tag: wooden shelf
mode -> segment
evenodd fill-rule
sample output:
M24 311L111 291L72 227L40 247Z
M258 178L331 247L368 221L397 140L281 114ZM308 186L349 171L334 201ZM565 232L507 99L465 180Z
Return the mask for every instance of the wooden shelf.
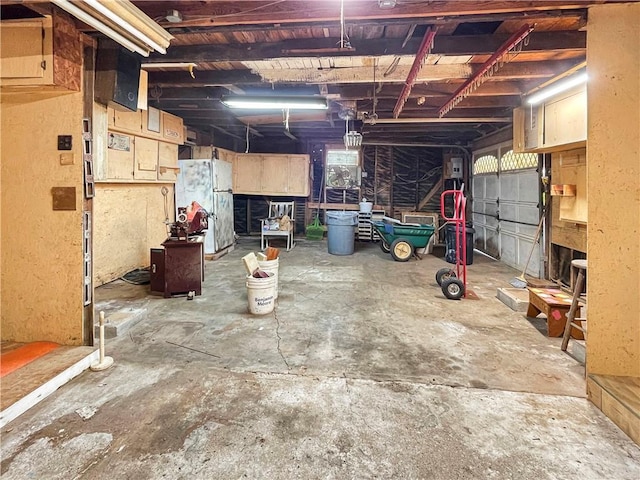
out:
M572 197L576 197L576 184L552 184L551 187L550 192L552 196Z

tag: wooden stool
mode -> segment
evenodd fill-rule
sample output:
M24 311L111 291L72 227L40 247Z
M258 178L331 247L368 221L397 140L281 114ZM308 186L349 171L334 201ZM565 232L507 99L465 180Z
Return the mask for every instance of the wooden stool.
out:
M527 317L535 317L542 313L546 315L547 332L547 336L552 337L562 337L566 322L567 314L570 308L571 300L571 296L556 288L540 288L528 287L529 293L529 304L527 313Z
M580 299L584 285L585 273L587 269L587 260L578 259L571 262L572 267L578 269L578 273L573 293L573 297L570 309L567 315L561 347L561 351L566 351L570 337L579 338L579 332L573 331L576 329L584 334L584 338L586 341L586 318L576 318L576 314L581 301L586 304L586 302ZM585 322L584 326L582 322Z

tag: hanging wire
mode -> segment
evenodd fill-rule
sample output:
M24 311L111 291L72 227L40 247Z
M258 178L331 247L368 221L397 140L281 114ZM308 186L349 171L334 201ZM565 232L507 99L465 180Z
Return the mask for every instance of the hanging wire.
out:
M344 0L341 0L340 15L340 26L341 30L340 37L340 49L344 48L344 38L345 40L344 33Z
M250 128L248 123L247 122L246 129L246 148L245 153L249 153L249 134Z
M373 111L371 116L372 122L373 120L374 124L378 117L377 112L376 114L377 99L376 95L377 91L376 76L377 60L378 59L374 58L373 67Z
M396 56L390 65L387 69L383 74L384 78L392 74L396 69L400 61L400 56Z

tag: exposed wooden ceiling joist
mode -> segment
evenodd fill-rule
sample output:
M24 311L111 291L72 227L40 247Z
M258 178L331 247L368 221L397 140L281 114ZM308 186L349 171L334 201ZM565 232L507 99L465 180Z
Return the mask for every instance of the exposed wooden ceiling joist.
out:
M460 0L424 1L398 0L395 9L379 9L377 0L353 0L345 3L345 32L350 48L339 49L340 34L339 3L322 0L260 0L236 1L214 0L143 0L134 3L162 24L176 37L165 56L154 55L149 62L196 62L195 79L185 71L151 71L149 77L150 90L155 93L154 104L183 117L188 126L210 130L216 125L218 139L224 129L236 143L246 136L246 121L267 146L334 138L334 143L341 143L345 125L338 115L347 102L359 114L352 127L362 132L366 139L403 142L418 140L466 143L505 126L503 122L511 118L513 107L520 105L523 95L586 60L586 19L589 6L605 0L482 1ZM363 126L362 120L389 119L421 39L428 27L439 27L433 47L400 115L409 120L437 118L439 108L471 77L512 34L527 24L536 24L536 28L516 57L447 114L447 123L384 123ZM282 112L250 113L230 110L218 100L229 91L254 95L281 94L326 95L330 106L323 119L290 115L289 132L297 141L283 134ZM184 21L174 25L162 20L168 9L180 10Z
M171 47L165 55L154 54L149 57L148 62L236 62L283 57L304 57L313 55L315 51L318 56L328 56L323 50L337 46L338 38L324 38L322 39L297 39L257 45L240 43L216 45L195 45ZM431 54L462 55L474 55L491 54L510 37L507 33L494 35L458 36L436 36ZM403 39L387 39L353 40L351 43L353 50L333 50L329 56L351 56L408 55L415 54L420 44L422 38L411 38L403 48ZM586 48L586 32L578 31L564 31L560 32L543 32L532 34L529 43L523 47L523 52L538 52L552 50L562 51Z
M311 19L316 22L329 21L338 21L341 15L338 2L314 1L302 1L272 2L268 5L261 1L223 2L212 0L181 0L178 5L183 17L180 27L206 27L227 25L307 23ZM399 4L392 9L377 9L377 1L369 1L349 2L345 3L344 16L348 20L379 19L408 19L450 17L521 12L581 9L596 2L586 0L560 1L482 1L464 0ZM162 18L166 13L167 7L162 5L169 2L156 2L145 7L144 1L133 2L153 17Z

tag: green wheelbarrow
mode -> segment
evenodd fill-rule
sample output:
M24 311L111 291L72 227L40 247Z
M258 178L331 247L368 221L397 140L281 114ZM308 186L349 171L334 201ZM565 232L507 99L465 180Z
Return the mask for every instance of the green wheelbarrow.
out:
M417 250L426 249L435 231L434 225L425 225L409 223L402 223L394 219L385 216L382 221L370 221L373 227L378 233L381 239L380 246L383 252L390 253L395 261L406 262L415 254L419 259Z

